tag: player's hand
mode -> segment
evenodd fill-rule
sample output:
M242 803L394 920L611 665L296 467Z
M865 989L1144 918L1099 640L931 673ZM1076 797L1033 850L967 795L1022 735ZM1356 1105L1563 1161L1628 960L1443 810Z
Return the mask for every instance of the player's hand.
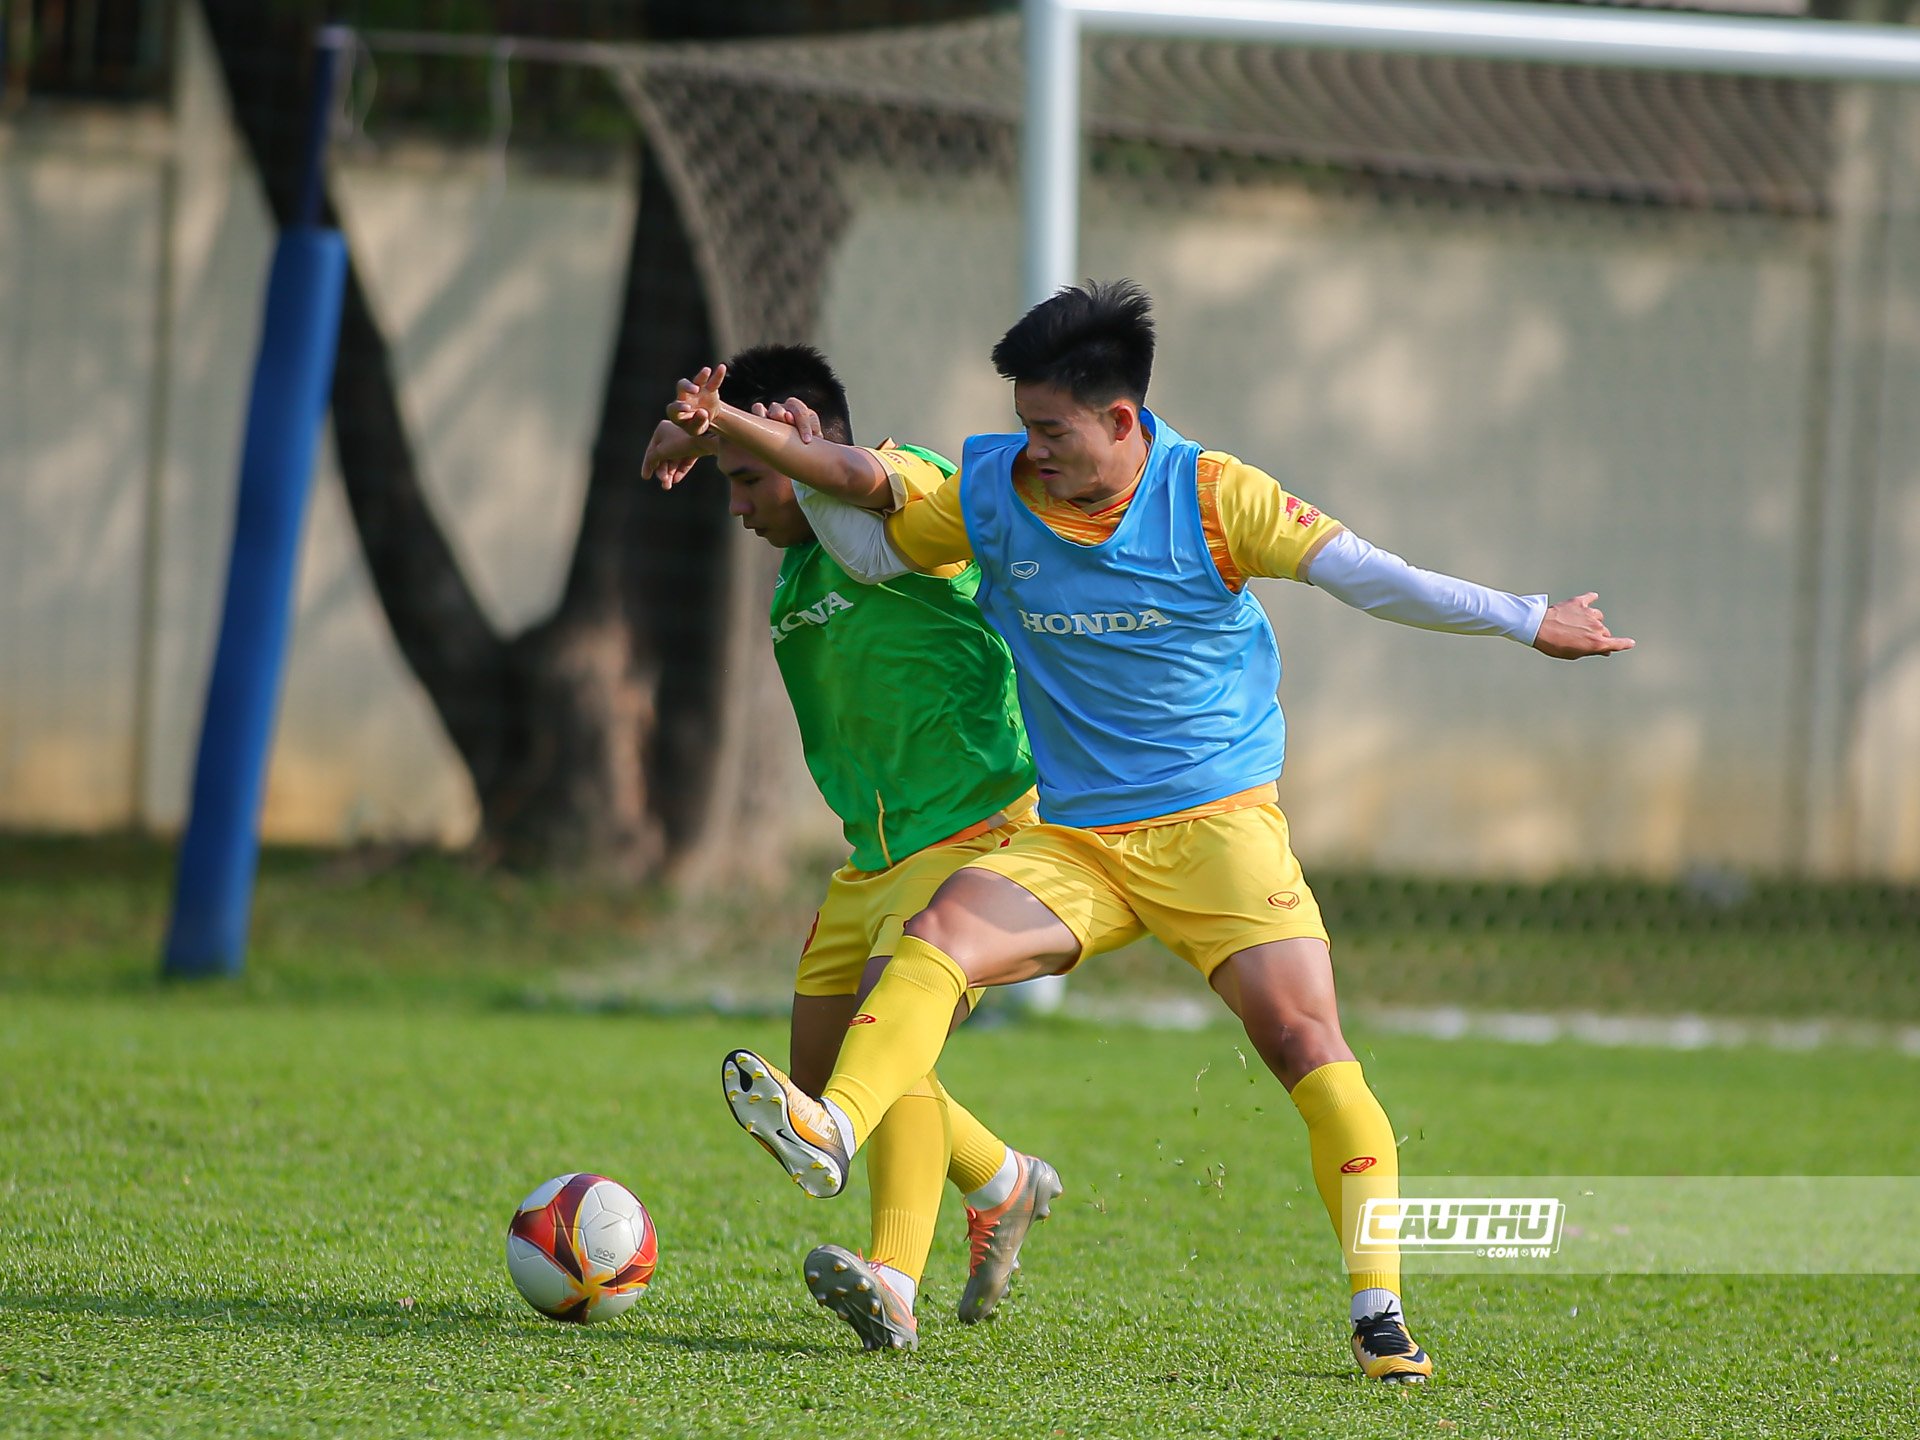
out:
M717 453L718 445L710 435L693 436L672 420L662 420L651 436L643 461L642 478L658 478L663 489L670 489L688 474L701 457Z
M1589 592L1551 606L1544 616L1533 647L1552 658L1572 660L1592 655L1605 656L1635 647L1633 639L1613 636L1604 623L1603 613L1593 605L1598 592Z
M791 397L784 402L776 402L770 406L755 404L754 414L793 426L804 445L823 437L823 429L817 412L796 397Z
M667 418L691 435L702 435L712 426L721 409L720 388L727 372L725 365L704 367L691 379L682 379L677 384L678 397L667 406Z

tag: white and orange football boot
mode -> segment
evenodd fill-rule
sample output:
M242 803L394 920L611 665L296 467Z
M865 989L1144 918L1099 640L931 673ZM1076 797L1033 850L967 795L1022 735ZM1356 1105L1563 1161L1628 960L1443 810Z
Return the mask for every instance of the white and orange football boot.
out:
M793 1181L810 1196L823 1199L837 1195L845 1185L850 1160L831 1115L821 1103L798 1088L786 1075L754 1052L742 1049L729 1053L722 1065L723 1091L736 1121L786 1168Z
M1354 1323L1352 1343L1356 1359L1368 1378L1398 1384L1422 1383L1434 1374L1434 1362L1412 1339L1401 1314L1394 1311L1366 1316Z
M853 1252L836 1245L823 1245L810 1252L802 1268L811 1294L821 1306L831 1309L853 1328L867 1351L914 1350L918 1342L917 1321L909 1304L888 1283L879 1269Z
M1019 1174L1012 1193L1000 1205L984 1211L967 1208L970 1261L969 1277L957 1307L960 1322L972 1324L989 1318L1010 1289L1021 1246L1034 1223L1049 1216L1051 1202L1064 1191L1056 1171L1045 1161L1015 1152Z

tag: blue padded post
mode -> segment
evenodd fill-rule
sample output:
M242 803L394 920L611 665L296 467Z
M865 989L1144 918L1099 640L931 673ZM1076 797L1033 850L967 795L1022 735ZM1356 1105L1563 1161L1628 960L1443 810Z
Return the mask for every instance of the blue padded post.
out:
M176 976L238 973L243 964L258 846L257 826L289 631L299 542L320 430L327 410L346 267L346 247L337 231L298 226L283 233L274 258L248 418L224 608L194 774L189 823L180 854L173 916L165 953L165 974Z
M163 969L171 978L237 974L243 966L258 852L258 822L289 633L300 536L333 374L348 255L340 233L318 226L319 165L338 37L323 34L316 76L315 117L299 222L282 232L272 263L244 440L233 539L221 625L207 696Z

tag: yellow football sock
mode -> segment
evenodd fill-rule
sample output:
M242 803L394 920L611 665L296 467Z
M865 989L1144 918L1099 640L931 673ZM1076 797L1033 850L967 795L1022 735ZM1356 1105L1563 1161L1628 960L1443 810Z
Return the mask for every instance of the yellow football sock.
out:
M1314 1181L1341 1243L1354 1293L1373 1286L1399 1293L1400 1271L1398 1253L1357 1256L1352 1247L1360 1204L1365 1198L1395 1198L1398 1194L1397 1152L1390 1122L1365 1081L1358 1061L1325 1064L1306 1075L1293 1088L1292 1099L1307 1125Z
M886 969L848 1029L835 1069L821 1096L839 1106L854 1128L853 1145L857 1150L896 1101L932 1070L943 1048L955 1007L967 989L966 975L954 961L935 946L912 937L903 937Z
M965 1194L970 1194L988 1184L998 1173L1006 1158L1008 1146L946 1092L935 1075L930 1074L927 1079L946 1104L951 1142L951 1156L946 1175Z
M949 1159L950 1143L946 1106L929 1075L894 1103L872 1134L867 1154L871 1200L872 1236L867 1259L893 1267L919 1284L932 1243Z

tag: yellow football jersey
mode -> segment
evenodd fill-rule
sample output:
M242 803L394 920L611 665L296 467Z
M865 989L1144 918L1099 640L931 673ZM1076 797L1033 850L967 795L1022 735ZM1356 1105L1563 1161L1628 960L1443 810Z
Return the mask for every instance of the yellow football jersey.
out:
M1316 507L1284 490L1271 475L1224 452L1206 451L1199 458L1196 475L1202 519L1215 563L1228 587L1237 592L1251 575L1298 580L1308 561L1343 526ZM934 466L907 451L883 449L872 452L886 466L893 484L895 507L887 522L889 540L907 562L923 572L972 559L960 501L966 472L943 478ZM1068 501L1055 500L1036 482L1016 477L1016 489L1029 509L1060 537L1081 545L1099 544L1113 533L1129 504L1130 493L1091 513Z

